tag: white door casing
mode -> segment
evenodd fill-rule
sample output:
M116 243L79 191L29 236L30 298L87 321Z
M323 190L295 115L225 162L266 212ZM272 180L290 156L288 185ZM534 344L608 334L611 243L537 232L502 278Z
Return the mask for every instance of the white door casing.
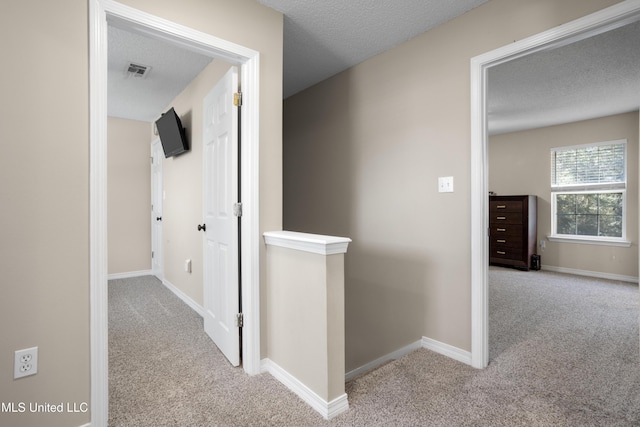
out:
M107 60L107 27L111 25L134 31L200 52L205 55L240 65L243 85L243 116L241 127L244 144L241 155L242 191L244 202L242 222L243 233L241 237L243 330L243 370L250 375L260 374L260 296L259 265L261 237L259 231L259 199L260 55L257 51L181 25L122 4L112 0L89 0L89 75L90 79L89 98L90 163L89 167L90 181L90 279L91 381L91 427L106 427L108 423L108 347L107 238Z
M476 368L485 368L489 362L488 243L487 232L488 226L488 167L487 98L488 93L487 74L489 68L529 54L549 49L573 42L640 20L640 0L627 0L562 25L472 58L470 70L471 81L471 272L472 366Z
M203 100L203 200L204 238L203 260L204 268L203 276L204 284L204 325L205 331L227 358L234 367L240 364L240 349L239 330L236 324L236 316L239 312L238 232L239 228L238 218L234 213L234 205L238 201L238 107L234 106L233 95L238 89L238 73L236 67L232 67Z
M163 173L162 169L163 151L159 137L151 142L151 213L152 257L151 261L152 267L152 274L160 280L164 280L163 235L162 219L163 211Z

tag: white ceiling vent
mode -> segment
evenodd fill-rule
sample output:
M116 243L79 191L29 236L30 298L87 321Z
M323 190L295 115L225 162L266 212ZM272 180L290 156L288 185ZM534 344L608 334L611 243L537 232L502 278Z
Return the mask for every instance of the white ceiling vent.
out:
M126 73L127 77L143 78L147 76L151 68L151 67L144 65L132 62L127 65L126 69Z

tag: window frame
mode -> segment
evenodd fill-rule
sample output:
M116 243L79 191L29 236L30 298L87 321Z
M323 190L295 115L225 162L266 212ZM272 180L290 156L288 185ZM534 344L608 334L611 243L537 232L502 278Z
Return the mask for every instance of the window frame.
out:
M555 185L551 182L551 233L548 237L549 241L618 246L622 246L627 247L631 246L631 242L627 240L627 148L627 139L618 140L551 148L550 151L551 160L554 152L566 150L619 144L624 146L624 182L583 184ZM559 234L557 231L557 196L567 194L602 194L605 193L622 193L622 224L621 237L566 234ZM551 163L550 178L550 182L553 178L553 172L554 165Z

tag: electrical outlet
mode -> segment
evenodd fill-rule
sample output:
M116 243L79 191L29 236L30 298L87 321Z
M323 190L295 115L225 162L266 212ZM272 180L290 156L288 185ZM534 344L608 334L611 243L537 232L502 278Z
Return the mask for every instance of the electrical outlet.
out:
M36 374L37 373L38 351L38 347L33 347L31 348L15 351L14 362L14 379Z

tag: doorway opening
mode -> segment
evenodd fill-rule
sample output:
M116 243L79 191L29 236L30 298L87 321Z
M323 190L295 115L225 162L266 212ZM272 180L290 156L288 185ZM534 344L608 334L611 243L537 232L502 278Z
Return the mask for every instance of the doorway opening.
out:
M92 426L106 426L108 418L108 348L107 239L107 101L107 30L109 25L118 26L129 31L138 32L239 66L244 94L243 118L241 128L243 139L243 148L240 160L242 174L241 189L245 203L241 220L243 229L240 254L242 269L242 305L245 316L242 332L243 358L243 370L252 376L260 372L259 250L259 185L258 166L259 104L253 100L258 100L260 71L259 52L140 11L110 0L89 0L90 76L90 311L91 363L91 404Z
M640 4L623 2L563 25L473 58L471 62L471 233L472 337L472 367L483 368L489 364L488 287L488 242L487 231L489 226L488 219L488 175L487 78L488 70L492 67L537 52L554 48L593 36L631 23L640 19Z

